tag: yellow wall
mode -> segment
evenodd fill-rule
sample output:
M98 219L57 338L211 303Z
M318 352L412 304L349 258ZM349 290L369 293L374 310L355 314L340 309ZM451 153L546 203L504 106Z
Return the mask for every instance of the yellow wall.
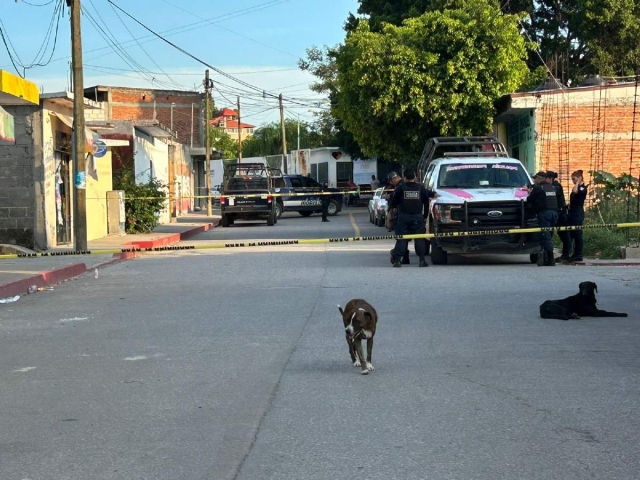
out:
M112 176L112 162L111 151L109 150L103 157L94 159L98 173L98 179L97 181L87 173L86 190L87 234L87 240L93 240L108 236L107 207L106 192L113 189Z
M0 92L14 97L23 99L24 101L35 105L39 105L39 93L37 85L34 83L16 76L6 71L0 70Z

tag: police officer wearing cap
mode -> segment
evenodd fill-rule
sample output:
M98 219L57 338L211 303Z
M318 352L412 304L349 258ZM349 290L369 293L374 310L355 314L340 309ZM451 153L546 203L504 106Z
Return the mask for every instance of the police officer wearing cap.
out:
M546 182L547 173L540 171L535 175L534 179L535 185L529 185L525 187L529 193L526 201L532 208L537 217L539 226L542 228L555 226L558 218L558 202L556 189L550 184ZM553 245L551 239L551 232L542 232L541 237L541 251L538 255L537 266L555 266L555 261L553 251Z
M434 197L433 192L429 191L421 184L416 182L416 175L414 169L405 169L404 174L404 181L395 188L389 204L389 208L398 208L395 230L396 235L426 234L425 213L429 206L429 199ZM408 251L408 240L397 240L393 253L393 266L397 268L401 267L402 258ZM419 267L427 267L425 256L427 252L427 243L425 238L415 239L415 248L419 258Z
M558 174L553 171L546 171L546 182L552 185L556 190L558 205L558 219L556 226L568 226L568 207L562 185L557 180ZM560 260L563 261L568 261L570 256L571 242L570 232L566 231L559 231L557 234L563 244Z

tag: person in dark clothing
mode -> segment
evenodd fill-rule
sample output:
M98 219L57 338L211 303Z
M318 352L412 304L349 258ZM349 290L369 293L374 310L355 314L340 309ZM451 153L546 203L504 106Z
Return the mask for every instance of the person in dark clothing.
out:
M583 170L577 170L571 176L574 185L571 191L568 216L568 224L571 226L583 226L585 214L584 209L584 204L587 194L587 186L583 183ZM583 230L573 230L569 232L571 241L573 245L573 254L568 260L572 262L583 260Z
M526 187L529 193L527 199L527 203L531 205L533 210L537 217L540 228L555 226L558 218L558 206L556 189L551 185L546 182L546 172L538 172L534 177L536 184L532 186L530 185ZM555 266L555 261L553 250L553 245L551 239L551 232L542 232L541 237L541 251L538 255L537 266Z
M327 218L328 212L328 207L330 199L329 197L330 196L325 194L321 196L322 212L322 222L330 222ZM328 182L325 181L323 185L322 190L324 192L328 192Z
M397 217L395 229L395 235L426 234L425 218L425 207L428 212L429 199L434 197L434 193L429 191L421 184L416 182L416 173L411 169L405 169L404 174L404 181L395 188L389 204L389 208L397 208ZM393 253L393 266L397 268L401 267L402 258L408 251L408 240L397 240ZM427 250L427 242L425 238L415 239L415 246L419 259L419 267L428 267L425 258Z
M558 173L551 171L546 171L546 182L552 185L556 190L556 194L558 205L558 219L556 226L568 226L568 208L562 185L557 181ZM555 260L557 261L567 261L570 255L571 241L570 235L568 231L559 231L557 234L563 244L561 256Z
M387 218L392 222L394 232L396 227L397 221L397 208L395 207L393 208L389 206L394 191L396 187L403 183L403 181L400 176L394 171L389 174L389 186L390 192L386 194L387 206ZM408 247L403 257L401 263L404 264L410 264L409 252ZM391 263L393 264L395 260L394 261L395 256L393 248L390 252Z

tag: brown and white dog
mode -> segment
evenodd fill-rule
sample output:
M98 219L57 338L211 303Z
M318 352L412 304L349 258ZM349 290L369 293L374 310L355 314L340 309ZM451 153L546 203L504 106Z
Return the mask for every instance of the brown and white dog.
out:
M376 311L369 303L362 299L353 299L347 303L344 310L338 304L338 309L342 315L344 324L346 337L352 362L354 367L362 367L361 374L365 375L374 370L371 360L374 335L375 335L378 316ZM367 356L365 360L362 348L362 340L367 339Z

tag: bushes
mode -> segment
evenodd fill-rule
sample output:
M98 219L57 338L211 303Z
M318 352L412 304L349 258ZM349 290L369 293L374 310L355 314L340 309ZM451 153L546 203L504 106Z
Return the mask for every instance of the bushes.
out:
M638 180L627 174L617 177L609 173L601 171L591 171L594 193L592 205L585 211L585 225L626 223L640 221L637 208L639 195ZM640 239L640 229L636 228L630 229L608 228L584 229L584 255L588 257L609 258L621 258L621 247L629 246L638 243Z
M126 232L129 234L142 233L150 233L159 223L159 214L166 209L165 203L167 198L168 185L157 180L153 179L145 183L136 183L136 179L130 172L125 172L118 180L116 189L125 191Z

